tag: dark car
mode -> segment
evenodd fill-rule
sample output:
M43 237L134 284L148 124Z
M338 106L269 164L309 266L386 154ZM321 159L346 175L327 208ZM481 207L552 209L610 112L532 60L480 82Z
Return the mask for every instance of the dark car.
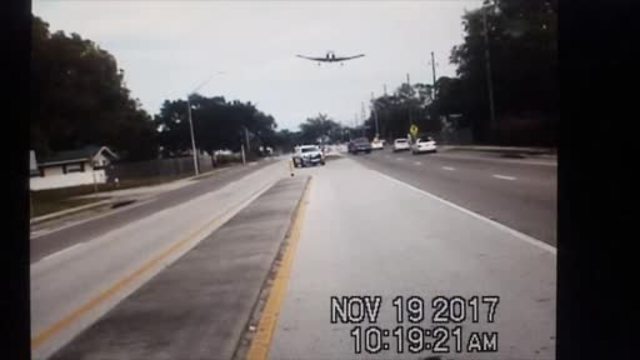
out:
M359 138L357 138L348 143L348 149L349 153L354 154L356 154L362 152L366 153L370 153L372 150L371 144L367 138L363 137Z

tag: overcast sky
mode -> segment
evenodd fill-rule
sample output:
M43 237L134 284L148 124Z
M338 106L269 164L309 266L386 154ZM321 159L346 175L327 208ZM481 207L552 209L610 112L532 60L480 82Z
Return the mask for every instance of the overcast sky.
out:
M274 116L280 128L296 129L302 121L321 112L346 125L352 125L356 116L360 117L362 104L370 101L371 91L380 96L386 83L389 93L407 79L409 73L411 82L432 82L432 72L429 63L431 50L435 53L437 75L455 76L455 68L448 60L451 48L463 41L462 15L465 11L480 7L482 0L396 1L257 1L224 2L220 1L50 1L33 0L33 13L49 23L51 31L75 32L93 41L116 57L119 67L124 69L126 85L149 113L156 114L164 100L181 98L211 76L215 76L198 92L206 96L222 95L226 98L253 102L263 111ZM322 56L331 49L339 56L365 53L365 57L339 64L322 64L296 58L296 54Z

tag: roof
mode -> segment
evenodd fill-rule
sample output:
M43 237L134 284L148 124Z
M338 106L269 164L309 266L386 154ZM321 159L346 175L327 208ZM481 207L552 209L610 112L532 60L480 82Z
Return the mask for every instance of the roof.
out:
M100 153L105 152L110 156L117 159L117 155L111 151L108 147L104 146L97 146L91 145L80 149L74 150L61 151L53 154L52 156L46 158L39 161L39 165L54 164L58 164L81 161L88 161L90 160Z

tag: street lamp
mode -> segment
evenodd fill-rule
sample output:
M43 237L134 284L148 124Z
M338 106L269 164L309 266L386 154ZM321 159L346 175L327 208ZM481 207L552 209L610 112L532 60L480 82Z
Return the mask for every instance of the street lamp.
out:
M212 79L214 75L211 75L208 79L203 82L188 94L186 99L188 111L188 118L190 130L190 134L192 149L192 154L193 158L195 175L199 175L199 167L196 146L194 132L194 128L192 118L192 111L191 107L190 98L193 95L201 88L205 85ZM215 74L222 74L225 72L218 72Z

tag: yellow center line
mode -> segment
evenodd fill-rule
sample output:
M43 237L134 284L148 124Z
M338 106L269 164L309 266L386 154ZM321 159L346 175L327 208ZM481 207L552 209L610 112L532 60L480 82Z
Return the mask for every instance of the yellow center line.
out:
M32 350L36 349L58 333L71 325L99 305L121 291L136 280L155 267L160 266L163 261L195 239L199 238L204 231L213 226L225 221L229 214L245 205L246 201L233 208L222 215L210 221L183 239L173 244L165 250L145 263L135 271L123 278L95 297L66 316L38 334L31 341L31 346ZM266 186L253 193L249 198L250 201L258 194L265 190L270 186Z
M277 273L261 316L258 325L256 332L246 356L246 360L262 360L267 359L277 322L285 297L288 284L297 247L301 236L309 191L313 178L311 178L296 212L284 256L279 269Z

